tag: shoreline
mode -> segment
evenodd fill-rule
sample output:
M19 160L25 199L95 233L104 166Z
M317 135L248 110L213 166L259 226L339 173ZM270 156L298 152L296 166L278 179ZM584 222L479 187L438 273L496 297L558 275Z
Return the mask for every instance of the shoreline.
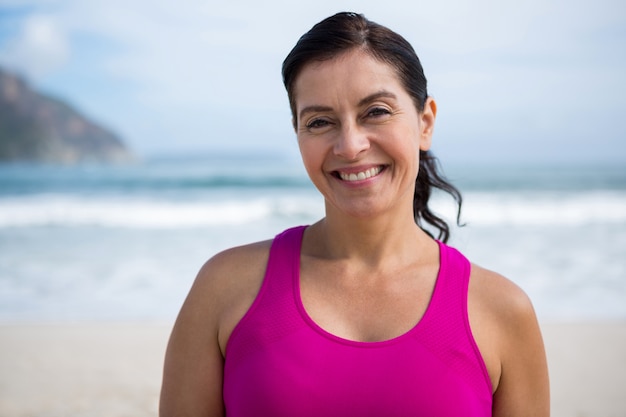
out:
M163 359L172 323L160 322L77 322L34 323L30 322L0 323L0 415L17 417L52 416L157 416ZM552 321L541 322L550 373L552 417L626 417L626 397L623 391L626 384L626 320Z

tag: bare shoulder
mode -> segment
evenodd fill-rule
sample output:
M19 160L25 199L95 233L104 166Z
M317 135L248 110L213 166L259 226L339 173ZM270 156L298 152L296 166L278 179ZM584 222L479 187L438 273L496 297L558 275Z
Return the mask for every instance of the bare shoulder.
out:
M214 340L219 342L219 347L222 352L230 332L245 313L254 300L262 283L272 241L264 241L225 250L215 255L206 262L201 268L180 311L175 327L185 328L191 330L197 340L203 334L207 340Z
M192 290L207 289L220 295L220 298L228 297L231 293L236 294L241 289L249 289L249 285L259 284L265 269L271 244L270 240L227 249L213 256L200 269Z
M504 324L510 324L510 321L522 320L529 317L534 318L534 312L531 301L525 292L518 286L509 279L498 273L484 268L472 263L472 271L470 281L469 294L470 300L475 306L491 316L495 319L501 320Z
M268 240L228 249L217 254L207 261L200 270L188 297L189 302L196 303L198 308L203 309L206 314L214 318L222 352L232 330L248 309L256 297L262 284L272 240Z
M519 286L500 274L473 264L469 287L468 302L468 309L473 331L479 343L483 339L484 350L496 352L499 359L503 359L513 346L518 346L518 342L538 333L538 325L534 309L530 298Z
M509 279L497 273L473 264L468 297L468 310L472 332L487 367L491 379L494 392L494 416L504 415L513 416L547 416L549 412L549 389L547 365L541 332L531 300L523 290Z
M222 386L224 349L230 333L252 303L261 285L269 252L270 242L260 242L223 251L207 261L201 269L181 309L171 334L165 358L160 405L160 416L191 415L223 416Z

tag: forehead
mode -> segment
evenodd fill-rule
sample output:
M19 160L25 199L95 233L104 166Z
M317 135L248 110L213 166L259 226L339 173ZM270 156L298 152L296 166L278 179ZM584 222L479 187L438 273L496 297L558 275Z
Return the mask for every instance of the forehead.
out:
M368 95L375 91L388 90L398 94L406 92L394 67L361 50L354 50L328 60L311 62L304 66L297 77L294 86L294 95L297 107L308 104L303 102L326 100L336 97L348 98L352 97L357 98Z

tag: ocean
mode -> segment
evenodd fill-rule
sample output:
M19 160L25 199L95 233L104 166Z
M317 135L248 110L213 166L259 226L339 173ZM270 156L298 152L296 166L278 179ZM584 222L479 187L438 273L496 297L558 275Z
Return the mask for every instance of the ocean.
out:
M92 320L142 320L173 321L200 267L210 256L227 247L270 238L290 226L313 223L323 216L323 202L297 159L277 156L232 154L207 157L154 158L134 165L85 165L66 167L26 164L0 164L0 322L58 322ZM495 164L491 166L445 166L447 176L463 191L463 228L454 227L450 244L464 252L473 262L506 275L530 295L540 320L626 319L626 166L532 166ZM452 200L442 195L434 195L434 208L451 220L453 216Z

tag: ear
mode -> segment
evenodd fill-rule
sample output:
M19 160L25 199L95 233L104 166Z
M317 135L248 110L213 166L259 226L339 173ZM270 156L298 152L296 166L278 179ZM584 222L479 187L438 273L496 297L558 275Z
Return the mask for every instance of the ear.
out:
M428 97L423 110L419 115L420 127L419 125L420 133L420 150L427 151L431 146L437 110L437 106L435 101L432 97Z

